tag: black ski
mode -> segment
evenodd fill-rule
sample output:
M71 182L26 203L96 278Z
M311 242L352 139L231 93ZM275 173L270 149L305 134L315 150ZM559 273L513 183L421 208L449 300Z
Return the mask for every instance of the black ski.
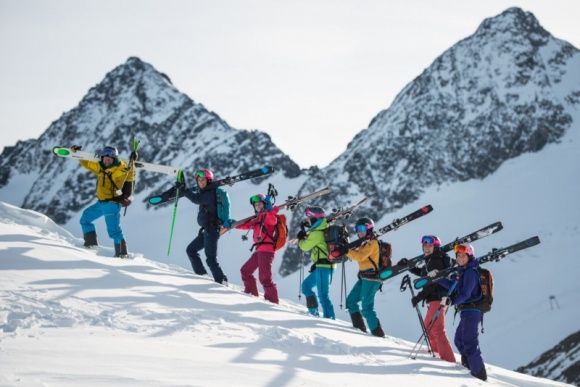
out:
M406 224L423 216L428 214L433 211L433 207L431 205L427 205L401 218L395 220L389 224L375 231L374 233L377 238L391 231L396 230L400 227ZM353 249L357 248L362 244L363 240L358 239L347 245L348 249Z
M216 181L218 184L218 186L230 185L231 186L236 183L242 181L246 180L271 174L275 169L271 166L265 166L258 169L246 172L238 175L232 176L227 177ZM175 194L176 190L173 186L172 188L158 195L154 195L148 198L148 202L153 205L156 205L164 203L171 202L175 200ZM184 196L184 192L180 192L180 197Z
M487 254L479 258L477 258L480 264L492 261L499 261L508 255L522 250L540 244L540 238L536 236L504 248L494 249ZM420 289L426 285L437 281L448 276L457 271L457 267L453 267L438 272L434 277L424 277L413 280L415 289Z
M343 219L347 219L351 217L354 212L356 208L367 202L373 198L365 198L353 205L344 209L342 208L334 209L333 212L326 217L326 222L330 225L339 220Z
M322 189L311 194L306 195L298 197L290 197L283 203L279 205L279 209L288 208L291 212L299 205L305 201L316 198L329 193L333 191L330 187L327 187ZM231 229L232 229L256 217L256 215L252 215L252 216L239 220L231 224ZM223 234L230 230L225 228L219 233Z
M453 250L454 247L459 244L468 243L484 238L497 232L503 229L501 222L496 222L479 230L460 238L457 238L453 241L441 246L440 249L445 253ZM404 266L394 265L390 268L384 271L381 276L383 280L391 278L409 270L415 267L424 260L424 254L420 255L408 260L407 265Z

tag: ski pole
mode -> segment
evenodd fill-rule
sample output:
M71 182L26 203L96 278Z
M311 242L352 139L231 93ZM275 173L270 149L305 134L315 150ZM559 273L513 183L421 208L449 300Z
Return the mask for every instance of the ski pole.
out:
M301 265L299 279L299 286L298 299L301 300L301 294L302 296L301 290L301 286L304 279L304 251L300 249L301 251Z
M434 352L432 350L432 346L430 342L429 336L426 334L427 332L424 322L424 320L419 309L419 305L414 305L417 312L421 328L428 348L428 352L435 356ZM408 288L409 288L413 297L415 297L414 291L413 291L410 280L410 276L408 274L403 277L401 284L400 291L403 292Z
M129 175L134 168L135 161L134 159L130 157L128 168L128 170L126 174L122 185L121 186L122 188L127 180L127 179ZM136 153L140 144L140 141L137 141L135 137L133 137L131 143L131 151ZM131 189L132 194L134 191L135 180L135 177L131 183L132 186ZM123 216L125 216L127 211L128 206L125 206L124 212ZM132 198L129 199L132 200Z
M179 197L179 189L176 189L176 196L174 205L173 214L170 232L169 242L167 252L168 257L170 254L171 245L175 222L176 216L177 208ZM183 170L179 169L177 176L177 182L181 184L182 180Z
M342 266L341 285L341 299L340 308L343 309L343 295L346 302L347 293L346 290L346 282L345 263L346 259L342 258Z

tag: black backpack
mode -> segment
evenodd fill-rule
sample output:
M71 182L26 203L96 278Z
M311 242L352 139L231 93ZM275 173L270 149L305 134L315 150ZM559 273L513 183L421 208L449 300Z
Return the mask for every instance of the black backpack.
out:
M327 246L328 254L338 249L340 245L347 245L350 243L348 231L346 225L342 224L343 225L332 225L323 231L326 245Z
M379 263L378 267L374 261L370 260L373 265L378 279L382 281L384 280L381 275L382 273L386 271L392 267L392 244L376 239L379 244Z

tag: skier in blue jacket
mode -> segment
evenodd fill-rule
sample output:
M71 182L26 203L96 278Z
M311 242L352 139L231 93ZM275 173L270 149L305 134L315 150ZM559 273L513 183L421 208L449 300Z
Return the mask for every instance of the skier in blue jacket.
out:
M482 380L487 380L487 375L478 340L479 328L483 315L481 310L471 307L464 306L482 297L482 292L477 269L480 263L475 258L474 248L468 244L462 244L455 246L454 250L456 254L457 264L459 266L456 277L451 279L445 278L439 281L439 284L448 289L453 287L456 282L455 289L451 297L443 297L441 301L441 305L446 305L455 304L457 309L460 310L460 322L456 331L454 342L461 355L461 362L465 367L469 369L472 375Z
M199 275L206 275L207 272L201 260L199 252L203 248L206 256L206 262L213 276L215 282L226 285L228 280L217 260L217 246L221 228L231 228L230 209L230 204L228 194L215 183L213 173L208 169L202 169L195 172L197 187L187 188L185 182L177 183L175 188L183 192L185 197L195 204L199 206L197 218L197 223L201 228L197 236L186 248L186 252L192 265L193 271Z

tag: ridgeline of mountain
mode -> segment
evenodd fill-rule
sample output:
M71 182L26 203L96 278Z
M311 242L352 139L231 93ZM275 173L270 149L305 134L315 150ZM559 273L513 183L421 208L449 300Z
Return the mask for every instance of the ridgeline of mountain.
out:
M108 144L117 147L122 155L129 155L130 138L134 135L140 140L139 159L148 162L182 167L190 173L197 168L208 167L219 177L238 173L265 165L273 165L289 178L301 174L299 166L275 146L268 135L262 132L233 129L215 113L208 111L175 88L169 78L138 58L132 57L123 64L107 74L104 80L88 92L79 105L51 124L39 139L19 142L13 147L6 147L0 158L0 188L13 183L14 188L23 193L21 207L42 212L61 224L94 200L94 177L77 163L55 157L50 153L54 146L82 145L85 151L98 151ZM136 189L145 198L148 193L167 189L168 176L140 171ZM26 179L17 178L26 175Z
M545 352L529 364L525 366L520 367L515 371L535 376L571 384L576 386L580 385L580 360L578 359L580 352L580 331L579 331L567 337L551 349Z
M580 102L580 57L578 49L548 33L531 13L511 7L500 15L485 20L473 35L457 43L434 61L427 69L400 92L391 106L377 115L366 129L356 135L345 152L324 169L315 171L299 192L303 193L329 185L333 186L333 194L322 197L316 202L328 210L356 202L364 196L376 198L371 205L358 211L359 216L369 216L376 220L418 199L428 187L473 179L482 179L496 171L503 162L527 152L539 152L546 144L558 141L572 125L571 109L577 109ZM301 257L295 249L286 249L280 275L286 275L300 268ZM300 219L294 217L290 229L298 229Z

